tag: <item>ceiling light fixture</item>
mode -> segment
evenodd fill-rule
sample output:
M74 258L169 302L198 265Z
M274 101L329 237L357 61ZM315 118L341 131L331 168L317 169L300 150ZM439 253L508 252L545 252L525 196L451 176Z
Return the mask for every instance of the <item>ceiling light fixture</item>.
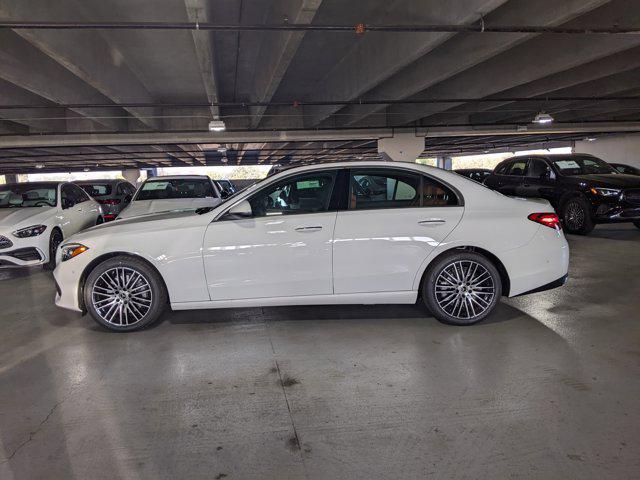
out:
M554 120L554 119L551 115L544 112L539 112L535 117L533 121L533 123L542 125L551 124Z
M217 148L217 152L221 153L225 153L227 152L227 148L223 146L221 146Z
M221 132L226 130L226 126L224 122L218 118L214 118L213 120L209 122L209 131L217 132Z
M35 168L38 169L43 169L45 167L44 164L35 164Z
M586 137L584 140L588 142L592 142L596 141L596 138L594 137Z

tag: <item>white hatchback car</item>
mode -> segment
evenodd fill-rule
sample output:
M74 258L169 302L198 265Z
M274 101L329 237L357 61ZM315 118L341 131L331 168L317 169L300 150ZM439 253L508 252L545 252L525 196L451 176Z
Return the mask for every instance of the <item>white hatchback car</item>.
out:
M207 175L177 175L173 176L155 177L149 178L140 185L128 206L118 214L117 219L123 219L163 212L183 210L194 210L199 208L216 206L221 203L221 193L215 183Z
M88 227L101 223L102 214L100 205L75 184L62 182L32 182L0 185L0 266L29 266L41 264L50 268L55 267L55 252L60 243L66 238Z
M455 173L415 164L382 162L349 162L292 168L266 179L231 197L218 207L148 216L106 224L73 237L59 249L60 263L54 273L57 283L56 305L78 311L88 311L98 323L112 330L125 331L141 328L156 320L169 302L174 310L261 306L327 304L412 304L421 296L433 315L444 322L461 325L476 323L491 313L502 295L513 296L563 285L567 277L569 250L557 217L548 202L508 198Z

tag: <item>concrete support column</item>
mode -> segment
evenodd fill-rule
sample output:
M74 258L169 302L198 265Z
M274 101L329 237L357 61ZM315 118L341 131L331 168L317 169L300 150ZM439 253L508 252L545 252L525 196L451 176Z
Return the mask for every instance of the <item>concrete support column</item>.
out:
M122 170L122 174L125 180L126 180L133 184L133 185L137 185L139 177L141 176L141 171L138 169L125 169L127 170Z
M640 168L640 134L627 134L618 136L604 137L594 137L589 140L576 141L574 149L575 153L585 153L593 155L609 163L619 163L626 164Z
M449 170L453 169L452 168L452 161L451 157L437 157L437 162L436 166L439 168Z
M408 162L414 163L420 154L424 151L425 145L424 137L417 137L413 131L408 133L395 133L393 137L387 138L382 138L378 140L378 153L385 154L393 161Z
M17 176L14 174L6 174L5 176L5 180L7 184L12 183L17 183Z

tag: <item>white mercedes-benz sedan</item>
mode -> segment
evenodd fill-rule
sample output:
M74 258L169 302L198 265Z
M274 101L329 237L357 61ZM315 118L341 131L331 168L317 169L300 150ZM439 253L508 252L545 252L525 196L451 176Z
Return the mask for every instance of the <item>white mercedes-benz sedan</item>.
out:
M102 213L100 205L75 184L63 182L31 182L0 185L0 267L43 265L52 269L55 265L55 253L57 248L64 239L88 227L101 223Z
M488 317L503 294L510 297L560 286L567 278L569 250L557 216L547 201L508 198L455 173L415 164L365 161L296 167L276 174L231 197L217 207L140 217L95 227L68 240L58 251L60 262L55 271L58 307L89 313L100 324L111 330L128 331L142 328L157 319L168 304L175 310L261 306L334 304L412 304L420 297L434 316L447 323L466 326Z
M131 202L118 214L117 219L122 219L170 211L187 210L194 210L199 208L215 206L221 204L221 193L215 183L207 175L177 175L175 176L152 177L143 182L136 192Z

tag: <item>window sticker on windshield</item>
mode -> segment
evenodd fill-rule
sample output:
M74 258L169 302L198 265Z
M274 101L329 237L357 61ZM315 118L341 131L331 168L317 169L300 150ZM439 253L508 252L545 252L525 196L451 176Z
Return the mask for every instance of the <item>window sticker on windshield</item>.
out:
M169 184L169 182L150 182L152 183L148 183L144 184L142 190L146 191L155 190L162 190L166 189Z
M558 168L563 169L581 169L580 165L576 162L572 160L562 160L560 161L556 161L554 162Z

